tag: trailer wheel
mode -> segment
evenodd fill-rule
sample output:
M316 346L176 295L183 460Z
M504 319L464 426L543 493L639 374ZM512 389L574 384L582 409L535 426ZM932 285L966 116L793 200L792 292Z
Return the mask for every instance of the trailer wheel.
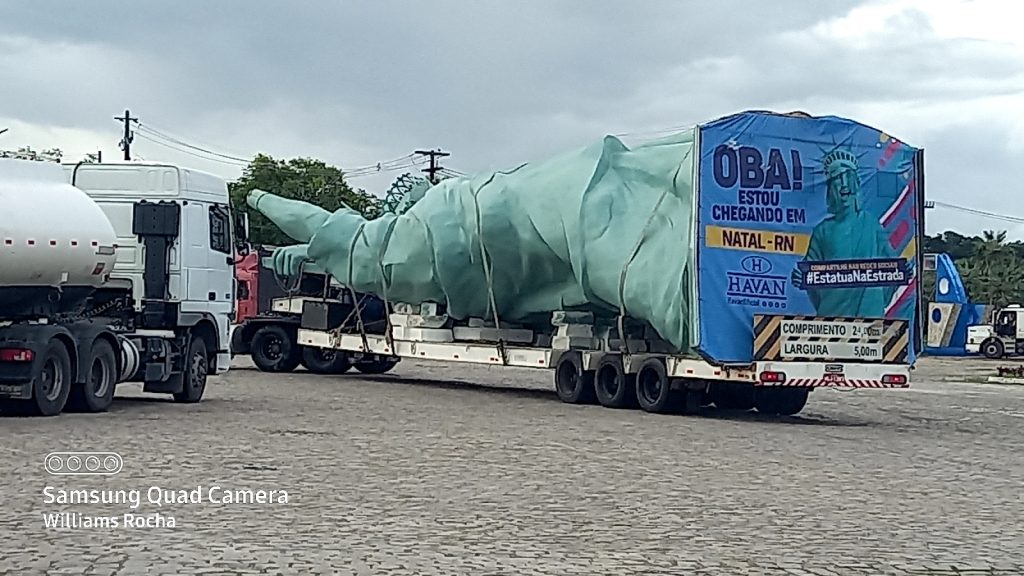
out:
M649 358L642 363L636 378L636 398L639 405L645 411L655 413L664 413L671 410L673 402L673 394L671 388L671 384L664 361L659 358Z
M207 351L206 346L202 338L192 336L190 340L186 361L182 375L182 391L173 395L175 401L181 403L196 403L200 401L204 393L209 369Z
M89 370L82 383L73 387L70 392L67 407L69 411L90 412L103 412L108 410L112 403L115 389L119 377L116 356L113 348L107 340L99 339L94 342L90 353Z
M982 345L982 352L988 359L998 359L1003 357L1004 353L1004 348L1003 344L1000 340L993 338L988 338Z
M594 376L593 371L584 371L582 367L582 358L579 352L571 351L562 354L557 362L554 376L556 393L561 401L572 404L591 404L595 401Z
M632 407L636 400L636 376L625 373L620 355L610 354L602 357L598 363L595 375L594 384L595 391L598 402L603 406L611 408L617 408Z
M71 389L71 364L69 354L64 344L59 339L51 339L47 347L40 368L40 372L35 375L32 384L32 399L26 402L24 407L28 413L43 416L53 416L58 414L65 408Z
M313 373L320 374L341 374L347 372L351 367L348 356L344 352L330 349L308 346L303 346L301 363L306 369Z
M810 388L798 387L763 387L757 389L755 395L755 405L758 411L765 414L791 416L800 412L806 404Z
M380 358L375 360L361 362L357 362L354 366L360 373L371 375L382 374L388 372L398 365L399 360L392 358Z
M290 372L298 366L301 360L301 354L296 344L286 330L280 326L270 325L259 328L253 336L251 347L251 356L258 369L265 372Z
M718 409L724 410L749 411L755 407L755 392L753 384L717 383L713 383L710 388L710 396L712 401Z

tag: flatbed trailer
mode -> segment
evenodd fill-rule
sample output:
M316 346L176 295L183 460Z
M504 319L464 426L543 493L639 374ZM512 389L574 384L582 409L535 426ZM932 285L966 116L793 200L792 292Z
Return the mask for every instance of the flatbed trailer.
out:
M296 337L299 345L347 354L352 360L397 362L402 359L554 370L555 387L560 399L568 403L598 403L612 408L637 407L650 412L666 412L681 408L688 411L713 402L719 408L745 410L755 408L764 413L792 415L802 410L811 391L818 388L904 388L910 385L910 365L893 362L756 361L747 365L717 365L700 358L667 352L663 341L646 337L618 339L614 325L601 327L592 323L589 315L556 311L552 316L553 333L544 334L521 328L497 328L479 320L463 323L452 322L430 304L420 315L407 306L399 313L391 313L386 334L355 333L341 325L331 326L330 318L339 318L342 311L332 312L337 303L310 297L276 299L276 309L291 310L301 318Z

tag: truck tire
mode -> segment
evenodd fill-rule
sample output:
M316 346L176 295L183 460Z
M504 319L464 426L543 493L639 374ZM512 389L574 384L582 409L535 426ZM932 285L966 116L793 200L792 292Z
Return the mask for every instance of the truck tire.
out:
M198 403L204 394L209 370L208 355L205 343L202 338L191 337L183 371L180 376L182 380L182 387L181 391L173 394L174 401L181 403Z
M379 358L379 359L368 361L358 362L353 366L361 373L371 375L382 374L388 372L398 365L399 360L391 358Z
M636 378L636 400L642 410L653 413L666 413L673 409L674 400L671 388L671 381L667 374L667 370L664 361L659 358L649 358L642 363Z
M87 412L102 412L107 411L113 402L114 394L119 375L116 356L113 348L107 340L99 339L93 343L90 355L88 373L84 375L84 381L71 389L67 407L68 411Z
M994 338L990 338L983 342L981 350L984 356L990 359L998 359L1003 357L1005 351L1003 343L999 340Z
M594 373L590 371L584 371L582 367L582 358L579 352L571 351L562 354L556 364L554 377L555 381L556 394L562 402L573 404L591 404L595 401L594 380Z
M301 364L309 371L318 374L342 374L348 371L352 367L347 354L341 351L323 348L308 346L302 346Z
M609 408L619 408L632 407L636 401L636 376L625 374L620 355L609 354L602 357L598 363L595 374L594 385L596 396L599 404Z
M802 387L764 387L756 389L755 404L758 412L771 415L779 415L790 416L798 414L806 404L810 389Z
M59 339L51 339L47 346L40 368L40 372L34 376L32 384L32 398L25 403L24 407L29 414L44 416L54 416L60 414L66 405L72 386L72 374L70 356L64 344Z
M301 360L301 351L290 334L281 326L269 325L258 329L253 337L251 347L251 356L255 365L262 371L276 373L293 371L299 364Z

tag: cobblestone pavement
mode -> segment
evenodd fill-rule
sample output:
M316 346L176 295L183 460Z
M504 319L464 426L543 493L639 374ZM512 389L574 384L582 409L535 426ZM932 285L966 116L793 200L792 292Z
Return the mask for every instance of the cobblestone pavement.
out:
M0 418L0 574L405 574L409 575L570 574L1024 574L1024 453L1024 387L939 382L956 367L948 362L924 369L911 391L815 392L801 417L663 416L561 404L550 390L550 373L405 363L387 377L318 377L306 374L270 375L243 368L211 383L207 400L195 406L177 405L126 387L112 413L40 419ZM113 450L124 456L124 469L114 477L49 477L42 467L47 452L72 449ZM44 513L114 516L122 525L125 512L172 527L46 529ZM46 489L140 490L141 504L48 504ZM208 502L211 486L220 501L225 489L286 490L287 502L232 504ZM149 487L187 492L201 486L202 503L149 503Z

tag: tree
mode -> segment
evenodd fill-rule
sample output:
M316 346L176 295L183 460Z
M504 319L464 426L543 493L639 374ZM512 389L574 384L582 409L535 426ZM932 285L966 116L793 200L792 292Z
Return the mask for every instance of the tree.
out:
M983 231L981 236L968 237L949 231L939 235L925 237L924 248L925 253L946 252L954 259L972 302L1002 306L1015 303L1024 303L1024 243L1018 242L1006 243L1007 231ZM934 275L927 275L923 278L926 297L931 298L934 286Z
M365 218L372 219L380 215L380 199L362 189L352 189L345 180L343 171L320 160L308 158L297 158L285 161L260 154L253 159L238 180L229 184L229 191L234 210L248 212L250 220L250 241L256 244L280 246L295 244L294 240L290 239L265 217L252 209L246 204L246 197L251 190L260 189L288 198L310 202L332 212L344 206L360 212Z

